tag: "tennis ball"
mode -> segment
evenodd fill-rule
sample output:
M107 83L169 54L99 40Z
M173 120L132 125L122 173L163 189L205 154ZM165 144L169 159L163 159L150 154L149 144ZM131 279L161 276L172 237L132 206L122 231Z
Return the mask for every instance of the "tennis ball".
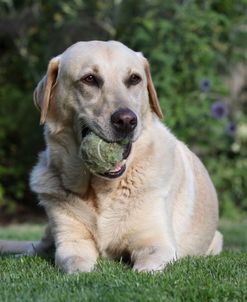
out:
M99 173L103 173L114 168L115 164L123 160L124 145L128 143L125 141L118 143L109 143L103 140L98 136L91 131L83 140L80 147L80 151L81 157L91 171Z

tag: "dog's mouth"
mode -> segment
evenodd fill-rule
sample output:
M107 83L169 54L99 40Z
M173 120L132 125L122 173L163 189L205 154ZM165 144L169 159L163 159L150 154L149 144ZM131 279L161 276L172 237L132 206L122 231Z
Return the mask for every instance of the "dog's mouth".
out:
M129 156L131 152L132 148L132 143L129 139L129 141L123 145L123 147L122 160L114 164L112 168L102 173L101 171L101 173L93 171L91 171L95 174L105 178L114 179L119 177L123 175L126 170L126 163ZM86 127L82 129L82 141L89 133L93 132L90 128ZM104 138L100 137L102 140L106 142L106 141ZM111 141L111 143L116 143L113 141Z
M111 169L103 173L100 173L100 175L105 177L113 179L116 178L120 177L125 172L126 168L126 162L130 154L132 148L132 144L130 141L125 147L123 153L123 158L121 162L116 163L116 165Z
M82 129L81 136L82 141L91 131L88 127L85 127Z

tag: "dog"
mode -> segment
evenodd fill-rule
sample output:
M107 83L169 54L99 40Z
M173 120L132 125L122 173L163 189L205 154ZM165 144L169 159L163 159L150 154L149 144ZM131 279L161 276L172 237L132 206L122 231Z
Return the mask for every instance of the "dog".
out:
M217 229L218 217L218 203L215 189L205 168L197 157L160 122L163 116L152 80L148 61L141 53L133 51L118 41L92 41L76 43L49 62L47 73L35 89L34 96L35 103L42 113L40 121L44 126L44 135L47 149L40 154L38 162L32 171L30 179L30 187L37 195L48 216L48 226L44 238L39 242L8 243L1 241L0 246L3 251L20 251L38 255L55 243L55 263L66 273L89 272L93 270L99 256L107 257L111 259L128 259L135 271L162 271L167 264L187 255L216 255L222 251L223 237ZM123 153L123 159L115 168L100 175L89 170L79 155L79 149L86 135L92 131L107 142L117 142L125 138L129 141Z

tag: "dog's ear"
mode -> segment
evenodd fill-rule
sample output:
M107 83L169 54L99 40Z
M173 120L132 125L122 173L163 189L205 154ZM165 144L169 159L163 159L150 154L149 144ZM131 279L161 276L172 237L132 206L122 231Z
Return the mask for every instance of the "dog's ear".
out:
M50 103L52 96L52 91L56 83L57 76L59 67L60 58L59 56L54 58L49 62L49 63L46 75L43 78L38 84L34 92L34 102L41 112L40 124L44 124L44 123L46 119L49 108Z
M145 59L144 63L144 67L146 75L147 81L147 87L149 95L149 100L151 108L156 114L160 119L163 119L163 115L158 99L157 95L152 79L150 71L150 69L148 61Z

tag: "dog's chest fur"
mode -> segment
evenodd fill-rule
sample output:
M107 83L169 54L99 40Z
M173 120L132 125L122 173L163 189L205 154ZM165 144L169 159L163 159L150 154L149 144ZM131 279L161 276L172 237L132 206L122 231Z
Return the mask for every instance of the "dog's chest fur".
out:
M135 231L135 222L143 209L143 200L140 200L140 191L142 194L145 189L142 167L130 168L126 176L122 180L114 182L99 180L92 181L92 185L93 191L98 193L93 194L95 199L93 203L96 207L97 222L96 226L95 239L100 252L103 255L112 258L116 258L121 257L123 253L127 250L130 243L131 234Z

